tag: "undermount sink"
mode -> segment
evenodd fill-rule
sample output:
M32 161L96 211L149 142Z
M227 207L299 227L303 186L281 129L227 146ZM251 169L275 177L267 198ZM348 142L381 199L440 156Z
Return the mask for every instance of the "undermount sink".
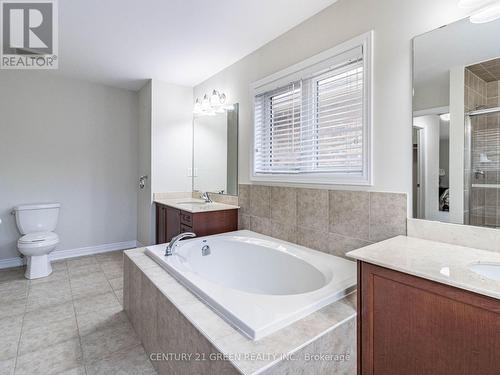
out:
M474 272L485 277L493 280L500 281L500 264L498 263L476 263L469 266L469 269Z
M193 201L189 202L188 201L186 202L179 202L176 204L183 205L205 205L208 203L206 202Z

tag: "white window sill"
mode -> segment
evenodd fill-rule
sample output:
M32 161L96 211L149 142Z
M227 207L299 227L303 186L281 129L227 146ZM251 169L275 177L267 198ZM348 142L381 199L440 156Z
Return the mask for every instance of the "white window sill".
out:
M282 183L316 184L327 185L343 185L366 186L372 186L373 182L367 177L357 177L343 175L343 176L329 174L327 175L318 175L304 174L302 175L252 175L250 178L251 181L259 182Z

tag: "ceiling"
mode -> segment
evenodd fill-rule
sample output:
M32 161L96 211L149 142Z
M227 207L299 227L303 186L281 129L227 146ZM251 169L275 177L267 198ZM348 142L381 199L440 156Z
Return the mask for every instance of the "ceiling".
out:
M495 59L484 62L467 67L473 73L486 82L500 81L500 58Z
M59 70L55 73L133 90L139 89L148 77L182 85L194 86L242 58L333 3L337 0L219 0L215 1L193 0L59 0Z

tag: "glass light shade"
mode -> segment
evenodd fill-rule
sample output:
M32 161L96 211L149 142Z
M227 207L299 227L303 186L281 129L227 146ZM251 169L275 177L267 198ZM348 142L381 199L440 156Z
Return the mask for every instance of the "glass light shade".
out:
M205 110L211 109L210 108L210 100L208 98L207 94L205 94L201 103L202 109Z
M495 20L500 18L500 2L497 2L494 4L486 7L474 13L470 18L470 22L476 24L487 23Z
M212 96L211 96L210 100L210 104L213 106L219 106L220 104L219 94L218 94L217 90L213 90Z
M200 99L196 99L196 101L194 105L193 112L193 113L198 114L202 112L201 104L199 100Z
M202 100L196 99L193 111L194 114L205 116L213 116L219 113L223 113L228 110L232 110L234 107L231 105L225 106L224 104L226 101L226 95L214 89L210 97L206 94L204 95Z

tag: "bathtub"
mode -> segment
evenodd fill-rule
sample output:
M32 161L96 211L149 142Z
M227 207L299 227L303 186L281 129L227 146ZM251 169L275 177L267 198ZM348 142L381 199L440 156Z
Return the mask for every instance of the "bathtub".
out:
M189 289L229 323L251 339L258 340L344 297L356 289L356 263L344 259L249 231L243 230L219 235L197 238L180 242L172 256L165 257L165 244L146 247L146 253L182 284ZM210 254L202 256L202 248L205 244L210 247Z

